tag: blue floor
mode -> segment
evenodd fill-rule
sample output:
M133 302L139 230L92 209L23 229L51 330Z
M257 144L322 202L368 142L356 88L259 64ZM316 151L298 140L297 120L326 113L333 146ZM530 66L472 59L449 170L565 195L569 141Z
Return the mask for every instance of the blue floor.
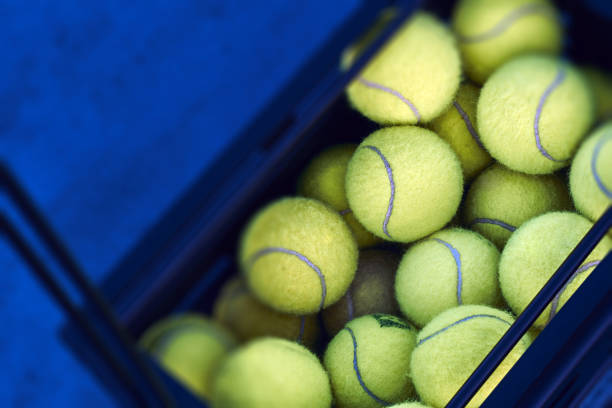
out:
M360 1L354 0L288 2L272 0L263 3L232 0L187 0L182 2L154 0L109 0L101 2L24 0L0 3L0 25L6 31L0 38L0 48L5 50L0 70L0 156L18 175L90 276L98 281L240 129L246 125ZM0 401L3 406L26 407L91 407L115 405L89 373L58 340L57 330L65 318L5 242L0 241L0 310L4 329L0 341Z

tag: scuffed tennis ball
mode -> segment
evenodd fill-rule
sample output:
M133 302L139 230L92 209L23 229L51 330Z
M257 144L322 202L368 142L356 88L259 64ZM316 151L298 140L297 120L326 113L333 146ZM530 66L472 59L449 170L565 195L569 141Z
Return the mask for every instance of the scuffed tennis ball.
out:
M289 339L311 348L318 338L319 328L316 316L312 315L306 316L298 316L279 312L265 305L256 299L242 278L234 278L226 283L222 289L214 305L213 317L232 332L238 340L245 342L260 337L272 336Z
M577 210L593 221L598 219L612 203L612 121L598 128L580 147L572 163L569 180L572 197Z
M355 407L364 408L385 406L405 400L414 395L408 374L411 353L415 345L416 331L405 322L395 316L383 314L374 314L360 317L348 323L330 342L324 356L324 364L330 376L334 396L337 406L346 408Z
M348 163L358 145L352 144L344 144L330 147L315 157L301 175L298 185L298 194L319 200L329 205L341 214L351 229L359 247L369 247L382 241L369 232L357 221L348 204L345 191L345 176Z
M578 214L567 212L552 212L537 217L525 223L511 236L504 249L500 258L499 277L502 293L508 304L517 315L522 312L555 272L593 225L590 221ZM534 326L541 329L549 322L612 248L612 239L605 236L575 272L560 293L536 320Z
M473 183L468 191L465 203L463 207L463 217L465 225L481 234L493 242L499 249L503 248L513 231L526 221L532 218L547 212L571 209L571 202L567 188L564 182L555 175L529 175L514 171L498 164L495 164L483 172Z
M211 397L214 378L219 366L226 357L229 351L235 347L236 343L233 337L222 326L202 316L195 314L186 314L167 318L151 326L142 336L139 342L140 346L147 351L170 373L195 394L206 399Z
M332 401L332 397L328 376L317 357L302 346L287 340L275 338L263 338L251 342L231 354L221 366L214 385L213 404L214 408L330 408Z
M514 318L510 314L491 307L479 305L466 305L448 309L437 316L418 333L417 345L413 351L410 366L410 375L418 394L425 403L437 408L442 408L446 405L514 322ZM468 408L479 407L529 346L532 340L526 334L510 352L467 405Z
M271 203L258 212L249 223L241 238L239 257L242 269L245 273L250 288L260 301L281 312L303 315L315 313L339 300L345 293L353 279L357 266L358 249L354 238L349 228L340 215L331 208L316 200L298 197L280 199Z
M597 120L607 120L612 119L612 77L609 72L605 72L594 67L584 67L582 71L592 90L595 98L596 116Z
M458 93L449 108L440 116L432 121L429 126L433 131L449 143L460 159L465 179L470 180L483 170L487 166L491 163L492 159L483 146L477 131L476 114L476 108L480 90L477 86L466 82L460 86Z
M432 408L428 406L416 401L411 401L413 402L405 402L398 404L390 406L389 408Z
M372 250L365 250L360 253L356 275L347 292L340 300L322 312L322 316L327 332L332 336L342 329L347 322L364 315L376 313L398 314L399 309L394 294L394 279L400 257L395 252L387 250Z
M427 122L440 115L451 102L458 88L461 74L461 63L454 37L448 28L434 16L423 12L418 12L405 24L381 50L349 86L347 92L350 103L365 116L381 125L415 124Z
M464 304L480 304L496 306L502 304L497 274L500 253L492 243L473 231L457 228L440 231L410 247L403 257L398 269L395 285L397 300L404 315L412 322L422 327L437 315L447 309Z
M375 131L360 144L349 162L346 177L346 191L349 204L359 222L371 232L380 237L387 240L406 243L417 240L438 230L448 223L455 214L461 199L463 188L463 177L459 159L448 144L431 131L414 126L387 127Z
M482 89L477 108L478 128L482 143L492 156L507 167L514 170L530 174L548 174L568 165L582 139L593 123L594 113L594 104L591 91L581 73L570 64L556 58L536 55L521 57L511 61L499 68L487 81Z
M562 30L558 13L549 0L462 0L457 3L452 18L452 26L457 35L459 46L467 75L473 80L481 84L500 66L518 56L531 53L540 53L559 54L562 43Z

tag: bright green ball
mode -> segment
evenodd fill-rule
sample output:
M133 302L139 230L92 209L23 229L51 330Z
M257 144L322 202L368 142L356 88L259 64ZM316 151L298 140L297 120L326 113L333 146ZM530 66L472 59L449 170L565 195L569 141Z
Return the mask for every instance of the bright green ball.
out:
M420 11L414 15L391 39L347 88L347 92L350 103L365 116L382 125L416 124L427 122L440 115L451 102L458 88L461 74L461 66L459 54L454 37L448 28L434 16Z
M404 315L412 322L421 327L425 325L433 318L445 310L463 304L481 304L495 306L501 305L501 295L497 275L497 271L500 253L492 243L473 231L457 228L453 228L440 231L410 247L403 257L397 272L395 287L397 300Z
M575 206L580 212L593 221L597 220L612 203L612 121L597 129L580 147L572 163L569 180L571 193Z
M434 132L449 143L460 159L466 181L473 178L492 162L492 158L482 145L477 129L476 114L477 103L480 91L478 87L470 83L466 82L460 86L459 90L448 110L432 121L429 126Z
M414 395L414 391L407 374L409 368L410 356L415 345L416 331L403 321L393 315L373 314L360 317L348 323L330 342L324 356L324 364L330 376L336 406L344 408L356 407L363 408L384 406L405 400Z
M270 336L284 338L295 341L308 347L314 346L319 335L319 327L316 315L300 316L279 312L261 303L250 291L243 278L234 278L224 285L214 305L213 314L214 319L229 329L240 341L245 342L260 337L266 337Z
M337 302L322 312L323 321L328 334L334 336L342 329L347 322L364 315L376 313L399 314L399 309L394 294L394 284L395 276L400 257L394 251L370 249L360 252L357 271L354 279L346 294Z
M349 207L345 191L345 176L348 163L357 147L355 144L344 144L330 147L315 157L301 175L298 185L298 194L319 200L329 205L341 214L351 229L360 248L376 245L381 240L366 230L356 219Z
M594 116L594 103L590 89L581 73L571 65L557 58L542 56L528 56L515 59L504 65L489 78L482 89L477 108L478 126L482 142L491 155L500 162L511 169L530 174L548 174L568 165L583 137L592 125Z
M429 322L418 334L417 345L412 354L410 366L410 375L418 394L424 402L436 408L442 408L446 405L514 322L514 318L510 314L488 306L476 305L465 305L446 310ZM479 407L512 367L531 343L529 336L525 335L497 368L468 404L468 408Z
M349 204L359 222L376 235L387 240L406 243L417 240L438 230L448 223L455 214L461 200L463 188L463 176L459 159L450 146L433 132L422 128L410 126L381 128L368 136L360 145L349 162L346 178L346 190Z
M398 404L390 406L389 408L432 408L428 406L416 401L411 401L413 402L405 402Z
M240 249L240 261L250 288L260 301L281 312L296 314L310 314L315 313L339 300L345 293L353 279L357 267L358 249L354 238L349 228L338 213L331 208L316 200L304 198L285 198L273 202L258 212L250 222L243 234Z
M593 225L589 220L577 214L568 212L554 212L542 215L525 223L512 235L502 253L500 260L499 277L502 293L508 304L516 314L520 314L537 294ZM612 248L612 238L604 237L573 275L559 296L543 311L534 324L538 329L544 327L553 317Z
M457 34L458 41L467 74L472 80L482 84L499 67L508 61L523 54L538 53L559 54L562 43L562 30L558 13L552 4L546 0L463 0L458 2L453 14L452 23L453 29Z
M153 355L156 360L170 373L195 394L206 399L210 398L212 394L212 387L216 371L231 349L235 347L236 343L233 337L220 325L202 316L194 314L187 314L161 320L145 331L139 342L140 346Z
M221 367L215 381L212 406L219 408L329 408L332 402L332 396L328 376L317 357L305 348L289 340L274 338L264 338L250 342L230 355Z
M511 170L499 164L495 164L483 172L470 186L463 209L463 217L465 224L493 242L499 249L503 248L513 231L529 219L551 211L569 210L571 206L568 190L564 182L555 175L529 175Z

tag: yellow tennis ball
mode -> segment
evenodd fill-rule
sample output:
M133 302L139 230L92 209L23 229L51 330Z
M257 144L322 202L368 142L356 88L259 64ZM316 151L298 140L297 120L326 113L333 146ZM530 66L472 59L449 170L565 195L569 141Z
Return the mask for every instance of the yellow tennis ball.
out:
M557 175L530 175L513 171L499 164L495 164L483 172L470 186L463 209L463 217L465 224L493 242L499 249L503 248L513 231L529 219L551 211L570 210L571 202L566 185Z
M492 243L473 231L457 228L453 228L440 231L410 247L404 255L398 268L395 286L397 300L404 315L412 322L422 327L443 311L462 304L481 304L493 306L499 306L502 300L497 275L497 271L500 253Z
M206 399L211 398L213 381L218 368L229 352L236 344L234 338L221 326L215 322L197 314L186 314L178 316L167 318L158 322L145 331L139 342L140 346L147 351L170 373L195 394Z
M347 88L347 93L350 103L365 116L382 125L416 124L430 121L441 114L450 103L458 88L461 74L460 58L453 35L445 25L431 14L420 12L414 15L391 39Z
M234 278L226 283L222 289L214 305L213 317L232 332L239 341L248 341L256 338L269 336L285 338L310 347L315 345L319 332L319 328L316 316L312 315L306 316L299 316L279 312L265 305L256 299L242 278Z
M465 179L469 181L491 163L492 158L484 148L478 134L476 120L476 108L480 90L477 86L466 82L461 85L457 94L454 100L448 109L440 116L432 121L429 126L433 131L449 143L460 159Z
M298 194L319 200L329 205L341 214L351 229L359 247L366 247L378 244L381 240L366 230L355 218L348 204L345 191L345 176L348 163L357 146L356 144L345 144L333 146L324 151L314 158L301 175L298 184Z
M330 342L324 356L324 364L330 376L335 401L338 407L355 407L364 408L385 406L405 400L414 395L413 388L407 375L412 351L415 345L416 331L405 322L395 316L383 314L374 314L360 317L348 323Z
M478 127L482 142L492 156L506 166L517 171L532 174L548 174L568 165L583 137L593 123L594 105L591 91L581 73L568 63L552 57L542 56L527 56L515 59L504 65L489 78L482 89L477 108Z
M396 272L400 257L395 252L387 250L377 250L371 249L360 252L357 271L354 279L346 294L337 302L322 312L322 317L327 333L333 336L342 329L347 322L364 315L376 313L398 314L399 310L394 294L393 286Z
M431 408L430 406L426 405L423 404L417 401L413 401L409 402L405 402L398 404L390 406L389 408Z
M275 338L263 338L251 342L231 354L222 365L215 381L212 405L216 408L329 408L332 402L332 398L328 376L317 357L304 347L288 340Z
M612 119L612 77L609 72L605 72L593 67L584 67L582 71L590 86L594 94L596 111L596 118L599 120L605 120Z
M516 314L520 314L537 294L593 225L590 221L578 214L567 212L552 212L537 217L525 223L511 236L502 253L500 260L499 277L502 293L508 304ZM554 316L612 248L612 239L605 236L575 272L562 291L541 314L533 325L537 328L543 328Z
M558 13L549 0L462 0L456 5L452 19L452 25L457 37L466 72L471 79L482 84L496 69L517 56L530 53L540 53L559 54L562 43L562 30Z
M572 163L569 180L571 194L577 210L593 221L597 220L612 203L612 120L598 128L580 147Z
M446 405L514 322L514 318L510 314L488 306L478 305L463 305L444 311L428 323L418 334L417 345L413 351L410 366L410 375L418 394L425 403L437 408L442 408ZM532 342L526 334L511 351L467 405L468 408L479 407Z
M399 242L411 242L437 231L450 221L455 214L461 199L463 188L463 179L461 165L457 156L449 145L434 133L422 128L410 126L381 128L371 134L361 143L349 162L346 177L346 190L349 204L359 222L371 232L384 239Z
M250 288L260 301L281 312L296 314L310 314L315 313L339 300L345 293L353 279L357 266L358 251L355 240L349 228L338 213L331 208L316 200L298 197L279 199L266 206L255 215L242 235L239 258Z

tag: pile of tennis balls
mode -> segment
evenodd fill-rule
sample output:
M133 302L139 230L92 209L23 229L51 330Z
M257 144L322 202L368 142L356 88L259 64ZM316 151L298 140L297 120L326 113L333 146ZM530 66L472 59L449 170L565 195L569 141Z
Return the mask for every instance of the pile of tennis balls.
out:
M238 258L242 274L228 282L219 295L211 318L196 314L169 318L148 329L140 343L191 390L219 408L335 407L444 407L595 222L612 203L612 121L604 122L610 113L610 78L599 70L579 68L558 56L563 40L558 11L547 0L464 0L457 3L450 27L428 12L416 12L346 88L349 104L381 127L357 144L334 145L313 158L296 183L299 196L277 199L255 213L241 235ZM589 274L612 248L612 237L604 238L468 405L479 406Z

